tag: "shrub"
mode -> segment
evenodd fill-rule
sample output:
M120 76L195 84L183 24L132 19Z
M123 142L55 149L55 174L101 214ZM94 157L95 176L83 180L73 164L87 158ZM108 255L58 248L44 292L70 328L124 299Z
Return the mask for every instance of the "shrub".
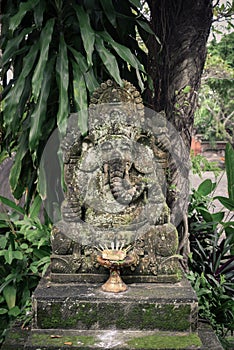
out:
M50 225L46 224L42 224L38 216L41 205L40 197L36 197L27 216L24 209L8 199L0 196L0 200L2 204L0 212L0 305L1 331L4 336L4 329L8 328L9 323L17 318L21 318L23 324L30 320L31 302L31 294L37 285L41 276L44 275L50 262Z
M233 170L234 151L229 143L226 148L225 157L225 162L228 184L228 191L229 197L214 197L214 192L217 184L208 179L201 183L197 190L193 190L191 195L189 209L189 227L191 252L189 258L189 267L190 271L188 277L198 296L199 304L200 316L209 321L223 341L226 335L234 330L234 227L234 168ZM224 206L222 211L214 212L214 199L219 200Z

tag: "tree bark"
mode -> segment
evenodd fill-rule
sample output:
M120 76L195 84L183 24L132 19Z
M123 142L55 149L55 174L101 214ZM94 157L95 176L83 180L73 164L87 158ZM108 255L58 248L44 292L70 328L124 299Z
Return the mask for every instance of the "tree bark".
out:
M187 211L189 186L189 156L194 117L197 101L197 96L206 56L206 45L212 21L212 0L147 0L151 14L151 25L153 30L160 42L152 35L148 42L147 47L149 52L148 57L148 71L153 81L154 95L148 90L148 101L151 108L157 111L165 110L168 121L175 127L175 133L179 134L183 141L183 148L178 143L178 137L171 137L172 149L178 160L176 165L171 156L170 163L170 177L169 182L174 188L168 190L167 201L172 213L172 220L176 225Z
M151 11L151 20L152 28L161 43L160 45L155 38L151 37L148 47L149 53L148 71L152 78L155 91L155 94L151 101L152 108L158 111L165 110L169 121L172 122L180 133L187 147L190 148L193 120L197 99L197 94L199 87L206 56L206 45L212 21L212 0L147 0Z

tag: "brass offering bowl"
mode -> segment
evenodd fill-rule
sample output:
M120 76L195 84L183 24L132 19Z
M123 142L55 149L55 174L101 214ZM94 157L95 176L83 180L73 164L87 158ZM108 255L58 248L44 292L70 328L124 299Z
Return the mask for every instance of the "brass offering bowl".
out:
M101 255L97 255L97 260L100 265L109 269L110 273L110 275L107 281L102 285L101 289L106 292L110 292L117 293L126 291L128 288L127 286L123 281L120 275L120 269L126 267L130 266L134 263L134 259L131 255L126 255L126 251L120 250L103 250L102 253L102 257Z

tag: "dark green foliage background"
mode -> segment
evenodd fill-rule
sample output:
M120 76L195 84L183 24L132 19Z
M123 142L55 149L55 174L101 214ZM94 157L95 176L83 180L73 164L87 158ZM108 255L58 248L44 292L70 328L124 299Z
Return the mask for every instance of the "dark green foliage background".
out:
M145 37L151 31L145 19L139 11L141 5L138 0L124 1L94 0L71 1L53 0L29 0L25 2L12 0L3 2L2 7L2 28L1 45L3 54L2 59L3 100L2 105L3 110L1 116L2 150L12 151L17 150L15 160L10 177L10 182L14 197L19 199L27 187L28 199L27 207L36 190L36 186L42 197L46 198L46 187L38 180L39 172L38 167L45 144L54 129L58 127L61 137L65 134L66 124L69 113L78 112L77 122L83 134L87 133L87 109L90 96L100 83L110 78L122 85L122 79L129 80L143 91L145 75L142 63L146 62L146 54L138 45L137 34L143 32ZM13 78L7 82L7 72L13 66Z

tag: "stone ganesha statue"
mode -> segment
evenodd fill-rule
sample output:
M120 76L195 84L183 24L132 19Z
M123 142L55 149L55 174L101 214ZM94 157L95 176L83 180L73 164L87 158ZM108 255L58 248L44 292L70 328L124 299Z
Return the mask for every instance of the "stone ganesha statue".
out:
M97 262L97 247L110 247L114 242L123 245L132 245L131 254L135 259L134 265L124 270L122 275L125 280L134 282L177 281L180 271L175 256L178 246L178 235L176 229L170 222L170 214L165 197L167 182L166 178L168 153L170 152L170 143L167 133L166 120L163 114L146 115L139 92L128 81L123 81L123 87L118 86L115 82L109 80L103 84L94 92L89 109L89 130L87 136L82 136L75 124L77 122L71 117L69 121L68 131L62 145L64 160L64 174L67 190L62 207L62 220L55 225L52 234L52 262L51 266L52 278L56 281L103 281L106 277L106 271Z

